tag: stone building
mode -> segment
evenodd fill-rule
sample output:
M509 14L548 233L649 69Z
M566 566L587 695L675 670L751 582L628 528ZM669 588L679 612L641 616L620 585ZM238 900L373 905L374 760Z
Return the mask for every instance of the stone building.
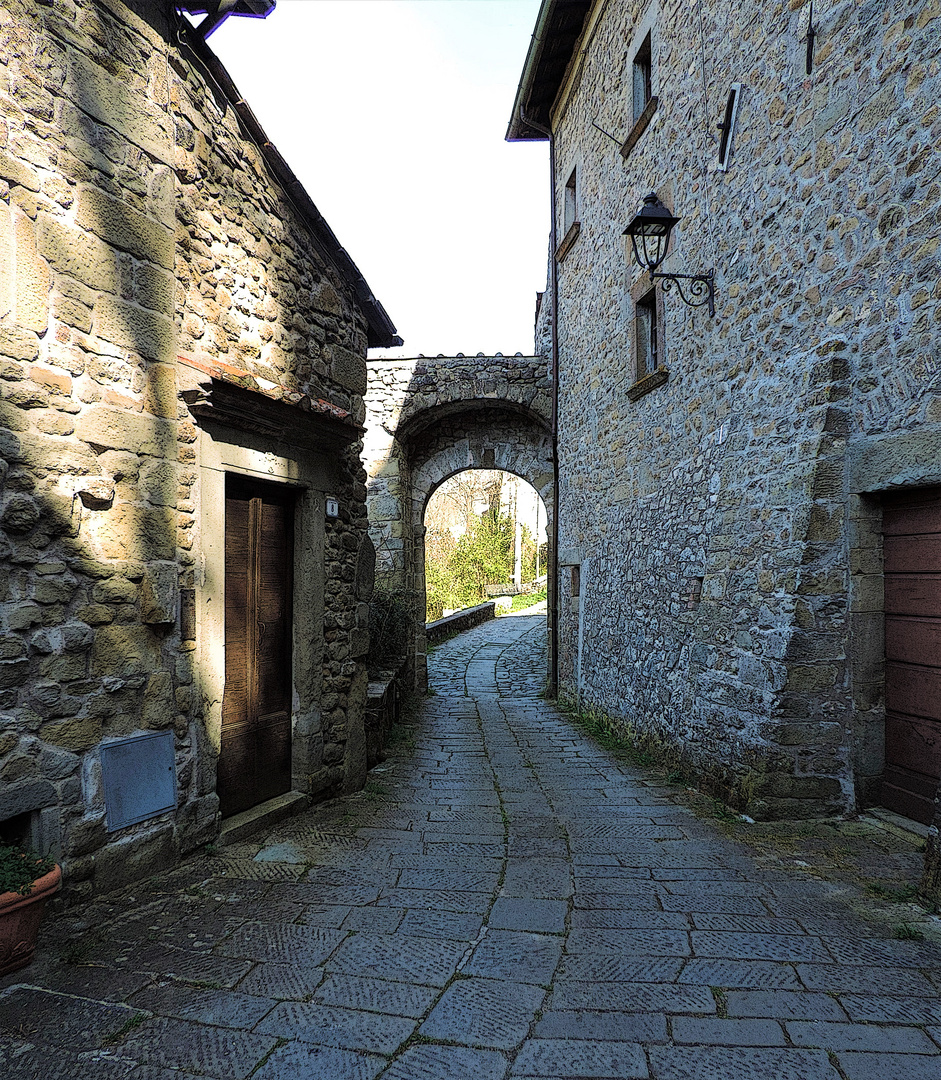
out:
M552 285L543 300L539 341L553 340L558 391L559 689L608 715L633 735L692 767L713 792L757 818L846 814L876 804L930 822L941 765L941 621L941 280L937 250L941 241L941 4L936 0L748 0L732 6L722 0L543 0L507 135L509 140L551 139L554 201ZM651 191L680 220L659 273L715 276L715 310L685 304L676 283L641 270L623 233Z
M31 840L60 856L72 894L88 894L165 865L219 834L220 818L355 788L363 784L366 621L371 574L361 453L366 346L399 344L384 311L205 43L170 4L156 0L8 0L0 9L0 539L0 838ZM235 12L271 8L246 1Z

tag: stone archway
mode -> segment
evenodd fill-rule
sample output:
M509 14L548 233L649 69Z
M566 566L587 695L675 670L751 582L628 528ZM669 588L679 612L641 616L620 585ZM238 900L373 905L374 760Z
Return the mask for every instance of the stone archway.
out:
M368 479L367 500L371 534L377 550L377 582L406 595L415 627L409 643L408 676L410 684L421 690L426 686L425 642L424 511L432 492L449 477L468 469L500 469L531 483L545 503L550 537L555 508L550 420L551 398L545 358L537 357L447 357L370 361L364 458ZM549 551L550 581L555 553Z

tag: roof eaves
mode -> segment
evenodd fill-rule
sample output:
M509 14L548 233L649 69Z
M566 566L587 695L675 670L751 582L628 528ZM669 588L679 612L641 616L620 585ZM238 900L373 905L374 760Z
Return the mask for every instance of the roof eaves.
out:
M525 116L546 128L550 127L551 110L561 88L594 0L543 0L539 12L514 102L513 111L506 134L506 141L545 140L546 134L526 124Z

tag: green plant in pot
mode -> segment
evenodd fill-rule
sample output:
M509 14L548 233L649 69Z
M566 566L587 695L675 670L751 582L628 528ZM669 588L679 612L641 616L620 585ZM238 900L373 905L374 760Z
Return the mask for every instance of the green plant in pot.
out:
M39 925L47 900L58 891L61 884L61 870L53 860L16 846L0 845L0 977L29 964L34 955Z

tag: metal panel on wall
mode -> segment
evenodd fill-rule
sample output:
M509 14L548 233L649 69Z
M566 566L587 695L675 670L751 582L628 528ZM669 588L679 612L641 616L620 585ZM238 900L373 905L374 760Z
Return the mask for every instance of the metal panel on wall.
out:
M107 831L111 832L176 809L176 783L173 733L168 731L137 735L103 744L101 748L102 778L105 802Z

